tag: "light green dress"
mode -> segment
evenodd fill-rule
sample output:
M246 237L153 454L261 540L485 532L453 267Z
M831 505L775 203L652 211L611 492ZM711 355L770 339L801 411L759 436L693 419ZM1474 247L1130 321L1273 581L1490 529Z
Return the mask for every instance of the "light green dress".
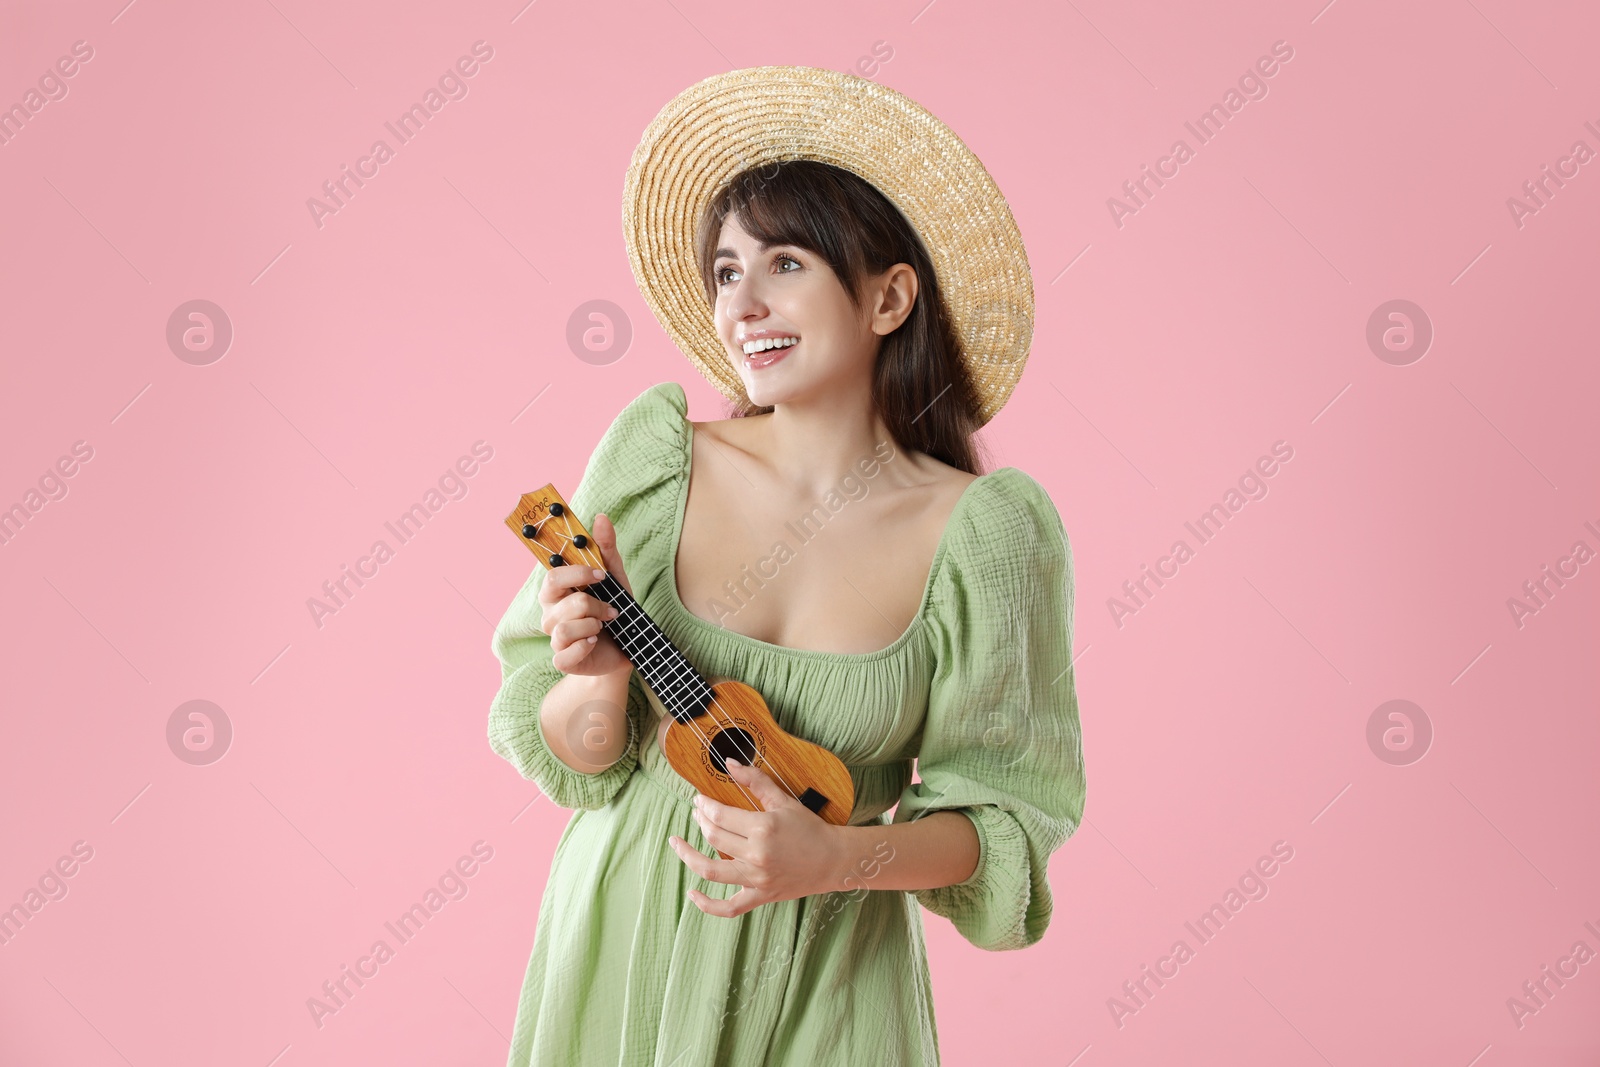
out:
M852 824L904 822L934 810L958 809L974 821L982 853L974 874L961 884L920 891L854 890L766 904L733 919L703 914L685 893L691 887L723 899L737 888L700 879L674 854L666 839L674 833L713 856L691 813L694 787L669 766L654 737L663 708L635 670L628 686L630 737L624 757L600 774L574 772L550 752L537 719L542 698L563 675L551 665L550 639L538 629L543 568L537 564L506 612L492 642L504 679L488 715L490 746L561 807L575 809L553 856L511 1041L511 1067L771 1065L935 1065L939 1057L921 907L949 919L968 942L988 950L1020 949L1040 940L1052 914L1047 859L1080 824L1085 785L1071 648L1073 595L1070 548L1060 516L1042 486L1018 468L1004 467L979 477L964 490L938 545L917 617L895 642L873 653L843 654L791 649L748 637L693 615L677 596L674 562L688 487L693 432L682 387L669 381L646 390L619 414L597 447L569 503L586 527L598 511L612 518L635 598L704 676L740 679L760 691L782 729L832 750L849 767L856 791Z

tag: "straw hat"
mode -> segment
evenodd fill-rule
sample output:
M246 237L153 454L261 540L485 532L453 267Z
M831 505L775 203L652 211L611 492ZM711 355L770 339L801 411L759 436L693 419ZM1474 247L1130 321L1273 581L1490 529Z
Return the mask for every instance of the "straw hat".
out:
M1034 307L1032 276L1021 236L1007 203L981 162L952 130L908 97L867 79L822 68L771 65L732 71L705 79L671 99L646 129L625 175L622 228L636 281L647 303L675 344L719 391L732 400L748 403L743 384L716 332L696 259L695 229L706 203L737 172L776 161L814 159L852 172L871 183L903 213L919 234L934 266L981 403L978 422L985 423L1004 405L1020 376L1030 349Z

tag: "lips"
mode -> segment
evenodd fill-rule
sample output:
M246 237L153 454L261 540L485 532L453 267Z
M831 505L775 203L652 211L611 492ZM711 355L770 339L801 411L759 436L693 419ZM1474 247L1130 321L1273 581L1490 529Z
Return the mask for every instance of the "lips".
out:
M775 348L762 351L743 357L744 365L754 370L762 369L770 366L781 360L797 347L800 342L794 344L787 347Z

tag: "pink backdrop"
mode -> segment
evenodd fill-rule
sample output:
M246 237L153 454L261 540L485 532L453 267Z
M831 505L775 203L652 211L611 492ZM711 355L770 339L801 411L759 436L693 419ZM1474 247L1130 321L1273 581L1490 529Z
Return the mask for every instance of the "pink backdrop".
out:
M622 175L641 130L673 93L714 72L774 62L852 68L910 94L964 135L1008 196L1030 251L1039 304L1033 356L1013 400L985 433L1001 463L1023 467L1053 493L1073 543L1088 819L1051 866L1058 909L1045 941L1024 953L984 954L928 916L940 1033L949 1064L1594 1064L1600 1043L1600 889L1595 654L1600 588L1594 300L1600 213L1598 18L1572 4L1167 4L560 4L346 5L100 0L8 6L0 36L0 104L24 107L2 127L0 507L18 506L0 549L6 628L0 904L26 910L0 946L0 1062L8 1064L501 1064L552 849L566 817L487 748L485 715L498 681L490 630L532 564L501 524L519 494L549 481L572 488L597 437L626 401L663 379L685 383L695 419L720 418L717 397L667 341L634 289L618 226ZM306 1004L464 856L455 898L319 1027ZM316 619L306 604L382 538L394 551L337 610ZM385 128L464 58L425 128L403 144ZM609 348L569 343L591 300L617 305ZM307 207L347 165L369 174L335 212ZM419 501L438 506L404 544L386 527ZM1189 929L1216 903L1231 917L1209 941ZM1215 504L1228 519L1207 541L1189 529ZM360 163L381 137L393 158Z

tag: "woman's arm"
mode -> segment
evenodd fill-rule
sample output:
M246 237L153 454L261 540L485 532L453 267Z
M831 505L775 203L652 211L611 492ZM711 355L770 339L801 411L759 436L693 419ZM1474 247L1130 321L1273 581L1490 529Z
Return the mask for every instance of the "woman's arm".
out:
M707 843L732 858L715 860L673 834L667 843L690 869L707 880L744 887L731 897L716 900L694 888L688 889L691 900L705 913L732 918L764 903L835 891L934 888L957 884L974 875L981 859L980 840L975 824L957 809L930 813L925 817L892 825L838 826L823 821L764 773L729 759L726 764L732 777L763 806L761 811L750 811L698 795L694 798L695 818Z
M626 711L632 664L624 661L624 666L613 672L599 675L566 674L549 690L540 707L540 728L547 746L560 761L579 773L597 774L612 766L624 753L630 737Z
M972 821L958 810L936 811L908 823L837 827L840 883L830 889L852 891L860 888L910 891L937 888L960 883L974 875L980 859L980 842Z

